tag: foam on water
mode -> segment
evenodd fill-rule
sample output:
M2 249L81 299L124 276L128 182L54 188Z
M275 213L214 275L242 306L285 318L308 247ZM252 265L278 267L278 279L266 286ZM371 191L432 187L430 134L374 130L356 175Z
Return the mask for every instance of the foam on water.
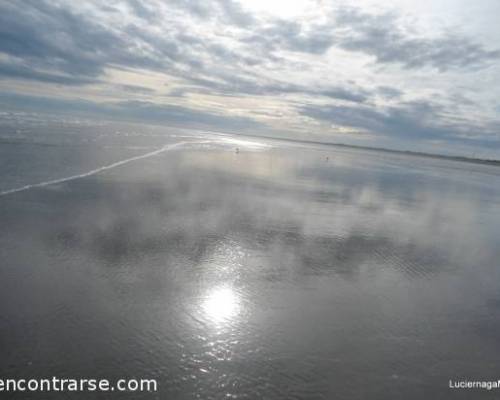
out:
M240 140L223 137L220 137L212 135L210 139L191 141L184 141L165 145L157 149L147 153L132 157L93 169L89 171L61 178L54 179L26 185L11 189L0 191L0 196L3 196L32 189L53 185L84 178L100 173L104 171L119 167L129 163L144 159L163 153L188 144L195 145L211 144L226 145L238 145L249 150L265 149L271 147L266 144L253 141Z
M20 187L7 190L0 192L0 196L3 196L35 188L43 187L55 184L58 184L91 176L132 162L151 157L187 144L194 143L194 142L180 142L178 143L166 145L160 148L150 152L113 163L79 174L61 178L27 185ZM196 142L199 144L204 142Z

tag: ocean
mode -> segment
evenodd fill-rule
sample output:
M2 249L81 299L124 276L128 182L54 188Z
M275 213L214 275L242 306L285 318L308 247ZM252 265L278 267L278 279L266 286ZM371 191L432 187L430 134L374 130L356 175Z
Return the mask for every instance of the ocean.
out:
M500 167L359 149L194 131L89 126L70 128L34 125L29 131L13 130L0 138L0 377L149 378L158 380L157 393L109 393L101 398L168 399L375 399L470 398L470 393L492 395L481 389L460 390L449 388L450 380L498 379L500 364ZM70 398L89 398L89 393L72 393Z

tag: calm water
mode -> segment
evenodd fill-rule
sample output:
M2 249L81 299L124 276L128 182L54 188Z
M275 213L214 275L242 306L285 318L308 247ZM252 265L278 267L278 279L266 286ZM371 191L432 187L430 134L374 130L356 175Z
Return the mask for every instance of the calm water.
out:
M495 392L449 390L449 379L498 379L500 375L500 169L487 166L330 147L288 145L256 139L236 142L203 134L199 137L145 140L96 146L94 141L64 147L20 142L0 144L3 165L0 191L83 173L160 149L157 153L79 178L0 196L0 377L36 377L157 378L160 392L115 396L120 398L203 399L420 399L493 397ZM71 394L71 398L93 398L88 394ZM162 148L180 141L189 143Z

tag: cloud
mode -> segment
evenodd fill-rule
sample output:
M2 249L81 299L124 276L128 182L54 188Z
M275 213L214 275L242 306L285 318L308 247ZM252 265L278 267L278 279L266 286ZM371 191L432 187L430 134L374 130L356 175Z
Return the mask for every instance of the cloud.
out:
M500 50L489 50L467 37L455 33L449 32L436 37L425 37L408 34L397 16L389 13L378 15L368 14L354 8L342 8L336 13L335 22L345 29L340 32L337 41L338 46L347 51L358 52L373 56L378 64L398 64L407 69L414 69L426 67L434 68L442 72L452 69L475 69L483 67L496 60L500 59Z
M399 98L403 95L402 91L396 88L388 86L381 86L377 88L377 93L381 96L388 99L395 99Z
M298 21L290 21L277 19L269 26L263 26L253 30L249 35L241 37L244 42L259 46L263 52L286 50L302 53L308 53L320 55L324 53L335 44L334 32L330 24L315 25L306 27L305 24Z
M500 137L495 127L499 122L492 122L486 129L471 122L467 124L459 124L446 118L442 113L444 108L437 104L425 101L413 101L383 108L378 108L370 106L348 105L332 105L318 106L306 105L299 107L299 113L304 116L339 126L345 126L391 138L396 138L411 142L437 141L471 143L475 142L500 147Z
M251 48L236 48L216 39L196 36L183 29L182 23L173 22L165 29L156 22L153 30L150 25L131 20L121 26L117 25L112 29L90 13L84 14L52 2L28 0L21 8L15 3L0 4L0 51L14 59L10 64L4 61L0 74L13 78L35 80L64 84L86 84L104 75L105 67L118 66L129 68L143 68L172 74L197 85L214 89L225 94L268 95L299 93L323 96L351 101L365 101L365 94L350 85L329 85L321 90L312 90L306 86L278 81L237 67L250 67L268 62L279 63L279 57L267 53L264 41L258 50L250 38L235 38ZM329 39L312 31L308 36L302 33L300 24L276 22L272 28L261 28L258 22L234 2L225 0L200 3L179 1L168 3L197 16L212 16L227 19L243 27L251 26L268 44L276 39L276 45L283 44L289 49L319 54L325 51L330 44ZM136 1L129 0L127 3L133 13L143 19L156 19L150 7Z
M57 74L38 71L22 64L16 63L0 62L0 79L21 79L39 82L66 85L82 85L91 84L99 82L98 79L76 76Z
M117 56L125 46L120 37L109 30L65 8L54 5L44 1L32 1L28 0L22 4L10 2L1 2L0 7L0 51L10 56L29 62L33 69L37 67L50 68L74 75L95 77L101 74L103 66L111 58Z
M500 51L488 50L466 38L454 35L432 38L411 37L404 33L396 16L389 14L376 15L364 13L355 8L342 8L326 14L327 20L320 23L304 20L258 19L236 2L229 0L215 0L203 2L172 0L165 3L155 2L145 4L136 0L127 0L126 4L133 18L125 16L118 8L110 8L91 2L93 8L81 9L70 3L28 0L21 6L13 1L0 3L0 51L13 59L10 66L4 60L0 74L14 78L73 85L89 83L89 79L103 76L107 67L141 68L168 73L199 85L203 82L223 92L230 90L237 94L274 94L281 88L283 94L296 93L312 94L352 101L364 101L367 97L350 84L336 84L322 90L312 91L305 85L276 82L254 66L286 67L290 62L280 54L286 51L322 56L332 47L373 56L379 64L399 64L408 69L431 67L444 71L453 68L478 68L499 57ZM189 18L196 18L198 22L213 19L221 26L236 26L221 36L209 30L204 34L195 34L196 26ZM21 72L14 71L21 64Z
M123 84L116 84L114 86L127 92L133 93L148 94L154 94L155 92L156 91L150 88L137 85Z
M140 0L127 0L127 4L131 9L134 14L139 17L146 20L152 20L157 19L158 15L152 7L145 2L141 2Z
M500 50L489 50L466 37L450 33L435 37L425 37L407 34L398 17L388 13L377 15L365 13L355 8L341 8L325 14L327 21L317 22L305 20L258 19L236 2L229 0L210 0L203 2L179 0L145 3L135 0L126 1L131 16L127 17L117 8L104 7L97 2L89 2L89 7L82 8L67 2L50 2L46 0L27 0L21 5L15 2L1 2L0 7L0 52L21 60L35 71L51 69L70 75L96 77L103 74L106 66L115 65L131 68L141 68L179 73L188 71L198 73L204 72L213 65L250 67L267 63L278 64L288 61L278 54L287 51L322 56L333 47L374 57L375 61L382 64L398 64L408 69L431 67L441 71L456 68L480 68L500 58ZM222 36L209 28L204 34L197 30L193 18L204 27L209 19L222 26L231 27ZM234 75L246 75L243 69L238 73L232 68Z
M174 105L161 105L151 102L134 100L119 102L97 103L91 101L33 96L26 96L13 93L0 92L0 105L16 110L30 110L58 114L74 114L99 116L103 118L143 122L155 124L163 124L178 125L186 127L216 128L222 131L249 131L257 129L261 131L267 129L264 125L250 118L218 114Z
M425 33L408 24L399 12L382 5L376 13L354 6L313 8L296 19L249 12L244 3L232 0L191 1L187 0L117 0L105 6L101 1L73 2L66 0L26 0L21 3L0 1L0 81L28 106L38 109L93 113L99 116L165 123L200 125L224 129L274 129L305 137L320 124L328 123L404 140L495 141L498 137L494 122L500 119L491 104L496 98L494 88L500 78L496 68L489 68L482 84L476 73L500 60L500 50L483 45L478 36L469 36L443 26ZM13 94L1 97L4 107L20 107L20 99ZM413 79L416 73L426 78L418 83ZM68 98L76 96L75 85L82 100ZM65 101L56 98L64 90ZM28 94L36 94L30 102Z
M256 23L256 20L254 16L243 8L239 2L231 0L209 0L203 1L181 0L170 0L166 3L171 7L176 7L186 11L189 15L193 15L203 20L214 19L223 24L228 24L247 27Z

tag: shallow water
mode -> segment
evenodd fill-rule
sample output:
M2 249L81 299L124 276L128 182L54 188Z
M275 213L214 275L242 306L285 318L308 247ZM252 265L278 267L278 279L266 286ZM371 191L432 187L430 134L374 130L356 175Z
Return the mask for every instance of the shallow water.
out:
M121 398L162 398L377 399L468 398L493 395L485 391L455 391L448 388L449 379L497 380L500 367L500 274L499 269L500 169L489 166L325 146L294 146L272 141L199 136L178 147L76 179L0 196L0 282L1 377L122 377L158 378L159 393L117 394ZM113 159L90 157L80 148L67 176L83 173L154 150L154 146L145 149L113 148ZM19 174L3 190L63 177L46 168L44 177ZM15 162L18 143L1 147ZM76 398L90 398L88 394L71 394ZM186 139L170 138L169 143Z

